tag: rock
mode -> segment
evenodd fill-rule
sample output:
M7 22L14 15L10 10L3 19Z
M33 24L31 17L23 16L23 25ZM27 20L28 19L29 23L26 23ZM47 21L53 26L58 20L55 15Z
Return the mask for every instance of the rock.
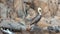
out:
M60 20L58 20L54 18L53 17L50 21L53 26L55 25L59 25Z
M60 4L60 0L58 0L58 4Z
M56 14L56 16L59 16L60 18L60 3L58 6L58 10Z
M33 25L31 27L31 31L41 31L41 28L37 27L39 26Z
M49 10L51 14L51 17L57 16L56 15L58 8L58 0L48 0L48 4Z
M54 31L54 27L50 26L49 25L47 29L50 31Z
M47 27L52 25L48 23L46 18L42 17L41 19L37 24L38 26L42 28Z
M14 3L14 8L15 12L17 12L18 17L24 18L24 9L23 4L23 0L16 0L18 1L15 0Z
M30 2L31 4L32 0L24 0L24 2Z
M6 4L6 0L0 0L0 3Z
M0 3L0 7L1 11L0 10L2 19L5 19L7 16L7 6L4 5L6 4Z
M60 25L59 21L60 23L60 17L55 16L54 18L46 18L42 17L40 21L38 22L38 26L44 28L44 27L53 26L59 25L60 27L59 23Z
M22 23L19 23L13 20L4 20L0 23L0 27L7 28L14 30L17 30L18 31L22 29L22 30L26 30L26 25L21 22Z

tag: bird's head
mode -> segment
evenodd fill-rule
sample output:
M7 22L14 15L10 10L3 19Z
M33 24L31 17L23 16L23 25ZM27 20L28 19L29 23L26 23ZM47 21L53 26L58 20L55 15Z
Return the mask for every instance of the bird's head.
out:
M39 6L38 9L38 13L41 15L42 10Z

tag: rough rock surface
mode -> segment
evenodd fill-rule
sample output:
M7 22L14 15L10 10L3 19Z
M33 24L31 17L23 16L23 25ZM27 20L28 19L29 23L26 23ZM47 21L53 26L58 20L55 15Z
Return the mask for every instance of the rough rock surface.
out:
M13 29L18 30L22 30L20 29L25 30L26 30L26 25L25 24L21 22L22 23L18 22L15 22L17 21L11 20L6 19L4 20L0 23L0 27L1 27L5 28L3 27L8 28L15 30Z
M21 29L26 30L26 26L28 22L29 24L27 25L31 25L30 24L32 20L30 21L28 21L36 16L37 12L37 8L40 7L42 8L42 16L41 20L37 23L38 27L42 28L50 26L57 26L55 25L60 26L60 7L59 0L23 0L25 1L19 0L0 0L0 27L6 27L14 29L16 29L20 30ZM28 9L26 6L30 7L29 8L28 13L27 17L25 17L26 13L25 15L26 9ZM27 2L27 4L25 3L23 2ZM31 7L32 5L32 9ZM29 20L27 20L28 18ZM24 5L24 6L23 7L23 5ZM25 9L24 7L25 6ZM33 10L33 8L34 8L34 9ZM53 16L53 17L52 18L52 16ZM21 19L20 20L20 18L21 18ZM22 19L24 20L21 20Z

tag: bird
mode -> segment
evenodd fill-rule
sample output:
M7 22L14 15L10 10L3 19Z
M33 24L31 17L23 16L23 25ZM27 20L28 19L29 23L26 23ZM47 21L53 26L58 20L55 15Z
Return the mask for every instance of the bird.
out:
M42 16L41 11L42 10L39 6L38 10L38 14L35 18L34 16L32 23L30 25L30 29L31 27L30 31L41 31L41 27L40 29L37 24L40 20Z
M32 22L31 25L33 24L37 24L40 20L42 16L41 11L42 13L42 10L39 6L38 8L38 15L35 17L34 17Z
M14 33L8 29L4 30L2 27L1 30L4 34L16 34Z

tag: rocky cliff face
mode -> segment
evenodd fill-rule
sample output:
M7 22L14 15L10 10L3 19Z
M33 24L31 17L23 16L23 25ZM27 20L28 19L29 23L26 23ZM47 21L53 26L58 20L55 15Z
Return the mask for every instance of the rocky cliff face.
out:
M42 11L41 13L42 13L42 17L41 20L38 22L38 24L37 24L40 27L44 28L44 27L47 27L47 26L54 26L54 25L59 25L60 26L60 2L59 2L60 0L0 0L0 21L2 23L3 22L3 24L5 24L5 23L8 24L8 23L6 23L6 22L8 22L9 19L9 24L11 22L11 24L13 24L15 29L15 25L16 25L16 28L18 26L21 27L19 26L20 24L19 23L24 23L25 24L29 23L28 25L32 22L32 20L29 20L35 17L37 14L38 13L38 10L37 9L38 9L38 7L41 7ZM14 24L14 22L17 22ZM4 22L6 20L6 22ZM24 25L23 27L25 27ZM11 22L12 19L12 22ZM4 25L1 25L4 26ZM10 24L9 27L10 27ZM17 23L17 25L16 24ZM14 22L13 22L14 21ZM12 22L13 22L13 23ZM19 25L18 24L19 24Z

